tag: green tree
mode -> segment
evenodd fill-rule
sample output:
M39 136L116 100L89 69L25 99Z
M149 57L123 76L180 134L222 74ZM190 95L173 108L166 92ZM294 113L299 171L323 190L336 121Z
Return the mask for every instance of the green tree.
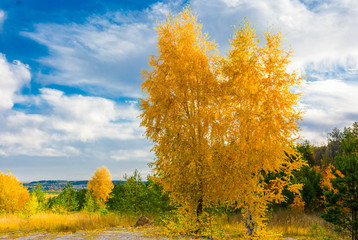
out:
M322 208L323 196L323 190L321 186L322 176L322 174L314 168L308 166L304 166L301 170L294 174L295 176L295 181L303 185L301 192L301 194L302 198L305 203L305 210L311 210L313 211Z
M322 145L324 146L314 146L314 157L315 165L321 167L319 168L324 169L328 166L327 163L327 145Z
M31 197L34 196L36 197L38 204L37 208L39 209L37 210L44 210L45 208L45 204L46 198L44 190L42 185L38 182L35 188L33 188L30 194Z
M354 122L352 128L352 133L357 139L358 137L358 122Z
M170 200L167 193L164 193L162 187L155 181L153 177L148 176L147 179L146 185L145 206L145 211L152 213L150 214L155 214L160 215L168 211L172 210L172 208L170 205Z
M78 209L81 210L84 208L86 197L86 195L88 191L87 189L82 189L78 191L76 191L76 197L78 204Z
M90 190L86 191L85 193L83 206L83 210L86 212L95 212L98 208L98 204L97 204L95 199L94 199L93 195Z
M295 173L295 181L304 185L302 186L301 194L302 198L305 203L305 210L316 210L322 206L323 196L323 191L321 185L322 175L318 169L314 167L316 162L314 153L315 147L310 144L308 140L304 141L296 146L297 151L301 154L303 160L307 162L309 166L304 166L301 170Z
M341 145L342 139L344 135L344 134L340 129L336 128L334 128L328 135L328 142L325 154L323 160L324 158L324 164L327 168L329 165L330 164L335 165L335 157L340 154L341 154L342 150Z
M124 201L124 183L115 183L111 193L106 203L109 209L113 211L125 212Z
M327 221L333 223L338 231L347 230L349 231L353 240L358 240L358 222L357 218L358 204L358 141L351 128L347 128L344 132L341 144L340 146L342 150L341 154L337 155L335 158L335 168L332 168L332 172L335 177L331 179L333 190L325 192L325 194L327 205L326 211L320 216Z
M146 187L142 180L140 173L136 169L134 172L133 176L128 176L126 175L124 176L125 182L123 186L124 195L123 196L123 206L126 211L131 213L138 214L143 214L145 209L145 203Z
M21 210L22 214L24 214L29 221L29 219L30 217L35 214L40 210L39 202L36 196L37 195L30 195L30 199L27 203L25 207Z
M298 144L296 148L301 155L303 160L305 160L309 165L309 166L313 167L315 165L314 152L314 146L310 144L308 140L305 140L303 143L299 144Z
M67 183L67 184L63 189L61 193L56 197L50 199L49 202L49 208L56 212L62 213L63 212L67 212L78 211L79 209L79 204L77 198L77 194L70 183Z
M159 215L173 209L170 206L170 201L167 193L163 193L162 187L151 177L148 175L146 183L143 182L140 175L136 169L134 173L131 177L125 176L126 181L122 183L118 183L114 184L114 187L107 202L106 203L109 209L113 211L118 211L123 213L136 214L140 213L142 214Z

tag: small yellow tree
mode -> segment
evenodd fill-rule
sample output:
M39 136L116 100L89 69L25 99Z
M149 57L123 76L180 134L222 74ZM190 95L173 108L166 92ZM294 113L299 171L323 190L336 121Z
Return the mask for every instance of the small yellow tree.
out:
M13 176L9 171L8 174L4 174L0 172L0 212L5 211L8 213L12 213L18 210L23 208L29 200L30 198L28 190L17 180L15 176Z
M105 166L101 166L103 167L97 169L91 179L89 180L88 185L88 189L92 192L92 196L96 199L96 201L100 203L104 203L108 198L113 188L113 184L111 178L111 176L109 172Z

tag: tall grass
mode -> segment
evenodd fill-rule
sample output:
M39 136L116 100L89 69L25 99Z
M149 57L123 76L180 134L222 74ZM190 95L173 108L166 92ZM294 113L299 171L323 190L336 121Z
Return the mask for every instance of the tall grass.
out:
M18 215L0 215L0 233L4 233L16 231L27 231L64 232L66 231L75 232L79 230L91 230L100 229L118 226L127 226L134 225L135 221L131 216L122 216L112 213L105 215L98 213L93 214L81 213L66 214L48 213L39 213L27 219Z
M300 239L313 239L336 240L341 240L348 239L346 236L337 234L332 230L333 226L329 223L323 220L319 215L319 213L311 213L297 212L287 209L279 210L273 213L272 219L269 221L267 226L268 230L275 232L279 232L285 237L292 237Z
M297 212L285 209L286 210L279 210L273 213L272 219L268 222L268 228L274 231L283 233L285 237L286 236L307 236L311 234L312 227L315 223L325 228L327 227L327 223L316 213L309 213Z
M71 214L45 213L39 213L28 218L18 215L5 214L0 216L0 234L5 234L13 232L47 232L51 233L66 232L73 232L85 230L96 230L114 227L129 227L134 225L138 217L133 215L121 215L113 213L106 215L98 213L89 214L80 212ZM344 240L349 238L343 235L338 235L331 230L331 225L320 218L318 213L300 213L289 210L280 210L273 213L272 218L268 221L266 230L263 235L290 237L297 239ZM244 223L244 219L239 215L228 216L224 214L218 217L212 227L213 232L219 232L224 239L240 239L246 236L247 232ZM283 239L280 237L276 238L272 237L272 239Z
M347 240L350 238L343 234L338 234L332 230L333 226L329 223L323 220L319 215L319 213L312 213L296 212L289 209L282 210L279 210L272 213L272 217L268 220L266 228L260 230L260 237L257 239L284 239L289 238L298 239L321 240ZM218 229L222 229L224 233L225 239L242 239L247 237L247 231L245 227L245 219L242 218L241 214L237 214L229 216L224 213L216 218L216 226L213 226L213 230Z

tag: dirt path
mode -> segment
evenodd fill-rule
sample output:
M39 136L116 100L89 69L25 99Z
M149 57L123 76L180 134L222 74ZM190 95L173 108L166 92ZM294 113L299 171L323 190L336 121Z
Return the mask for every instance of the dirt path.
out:
M28 235L24 236L18 235L4 235L0 236L0 239L6 239L29 240L35 240L58 239L68 239L81 240L86 239L113 240L117 239L122 240L126 239L127 240L133 240L137 239L146 240L151 240L155 239L159 240L164 239L168 240L173 238L171 238L160 236L155 236L153 232L148 230L138 231L128 231L122 228L114 228L109 230L101 231L86 232L70 233L59 234L39 233L32 233ZM196 239L188 237L186 238L179 238L182 239Z

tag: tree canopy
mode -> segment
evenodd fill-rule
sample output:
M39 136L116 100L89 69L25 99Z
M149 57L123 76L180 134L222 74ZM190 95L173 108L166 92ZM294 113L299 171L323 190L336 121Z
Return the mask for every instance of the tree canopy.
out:
M3 211L10 213L12 213L24 207L25 207L26 203L30 200L30 196L28 190L18 181L16 177L9 172L8 174L3 174L0 170L0 212Z
M293 147L298 135L301 112L297 106L300 95L291 88L302 84L303 79L295 72L289 73L286 68L290 62L291 51L287 51L282 45L282 36L269 30L265 35L265 44L261 47L259 38L252 27L247 23L235 31L227 58L220 57L215 44L203 33L195 15L187 8L177 15L170 14L165 21L158 25L158 55L150 57L149 70L143 72L142 88L144 96L140 102L142 126L146 127L146 136L153 141L156 158L153 167L159 181L174 203L185 209L186 214L197 215L198 223L200 214L214 203L226 203L244 210L247 217L249 235L253 232L255 221L259 223L268 202L283 200L282 191L283 187L290 184L293 170L298 169L304 164ZM265 173L283 171L283 178L272 180L269 185L262 180ZM299 185L291 185L290 190L298 192Z
M92 193L93 197L100 203L104 203L108 198L113 188L113 184L111 178L111 176L108 170L105 166L101 166L103 167L97 169L94 174L91 178L88 183L88 188Z
M332 185L332 189L326 189L325 195L327 203L327 210L321 215L325 220L332 223L337 226L337 230L348 230L352 236L352 240L358 240L358 221L357 217L358 209L358 139L354 132L354 129L349 128L344 131L340 146L342 152L335 157L335 168L332 167L332 172L334 176L330 181Z

